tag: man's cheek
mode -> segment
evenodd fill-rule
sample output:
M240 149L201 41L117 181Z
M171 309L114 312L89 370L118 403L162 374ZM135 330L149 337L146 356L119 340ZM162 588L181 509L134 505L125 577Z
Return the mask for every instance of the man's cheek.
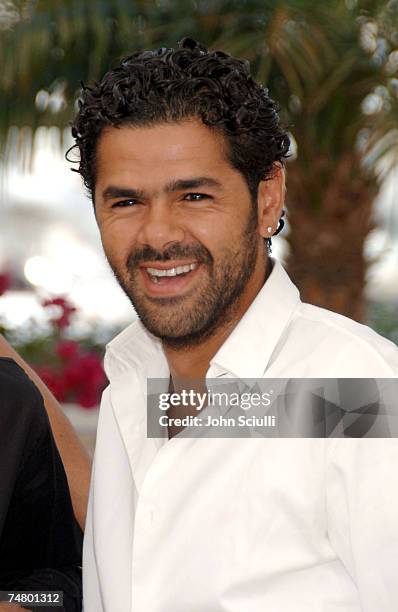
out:
M113 228L108 227L104 227L100 228L100 233L103 249L109 261L119 266L120 266L122 262L126 262L130 252L131 252L131 245L126 245L122 235Z
M104 252L110 264L113 265L114 262L116 258L113 252L113 249L110 242L102 238L102 244Z
M109 264L114 271L121 272L125 273L126 269L126 259L123 261L120 255L120 253L115 247L115 242L107 239L102 239L102 244L104 252Z

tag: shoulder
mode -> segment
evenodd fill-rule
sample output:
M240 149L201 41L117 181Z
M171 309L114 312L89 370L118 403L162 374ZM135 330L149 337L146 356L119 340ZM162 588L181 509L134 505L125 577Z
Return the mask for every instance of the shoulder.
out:
M321 362L328 364L328 376L367 377L398 377L398 347L391 341L383 337L367 326L359 323L337 313L310 304L300 303L290 324L290 335L297 340L301 337L301 342L308 353L312 353L315 359L317 355Z

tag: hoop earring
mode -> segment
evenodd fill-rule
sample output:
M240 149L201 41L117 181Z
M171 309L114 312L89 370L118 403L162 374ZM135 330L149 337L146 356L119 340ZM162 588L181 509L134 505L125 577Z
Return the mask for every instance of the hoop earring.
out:
M285 210L283 209L281 213L281 216L278 222L278 225L273 235L275 236L281 232L285 224L284 219L283 221L283 216L285 216Z

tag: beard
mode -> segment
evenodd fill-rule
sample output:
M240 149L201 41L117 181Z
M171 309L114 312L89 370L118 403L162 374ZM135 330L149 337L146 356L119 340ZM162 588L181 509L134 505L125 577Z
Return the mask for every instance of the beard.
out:
M209 337L218 329L228 324L234 317L239 301L253 273L258 253L257 214L252 209L248 222L241 235L240 239L222 249L216 262L206 247L199 243L184 245L175 243L161 253L148 246L131 252L127 259L124 274L115 267L108 256L108 261L118 282L131 302L139 318L147 330L161 340L163 344L175 349L183 349L200 344ZM203 265L205 270L204 278L189 292L181 296L155 298L145 294L139 281L139 265L148 261L166 262L176 260L194 260Z

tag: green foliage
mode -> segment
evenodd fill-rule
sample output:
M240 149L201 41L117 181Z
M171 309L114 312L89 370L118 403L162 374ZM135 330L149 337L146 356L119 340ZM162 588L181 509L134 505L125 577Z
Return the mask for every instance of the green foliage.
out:
M332 273L339 251L348 245L356 255L353 278L359 279L356 299L360 301L364 283L363 242L370 229L370 208L378 189L378 174L381 168L385 171L398 163L398 0L127 0L2 0L9 8L9 19L0 20L0 152L3 147L6 160L31 152L31 133L28 129L15 134L9 131L9 126L67 125L73 114L80 81L89 82L99 78L123 56L143 48L172 47L184 36L191 36L213 48L220 48L250 61L254 75L270 89L271 94L279 103L283 123L288 126L298 144L299 156L291 166L287 201L288 211L297 213L288 237L298 236L303 225L332 236L328 260L332 262L326 278ZM310 262L302 237L289 241L291 259L299 262L306 275L318 278L321 261L320 256ZM335 306L330 300L325 280L323 305ZM355 224L346 215L351 209L355 214ZM327 226L320 229L318 221L322 215ZM295 282L302 283L304 278L293 275ZM6 147L6 134L14 135Z
M67 125L72 115L80 81L97 79L122 56L143 47L172 46L185 35L193 36L214 48L221 48L250 60L258 78L269 85L273 95L281 104L283 116L299 140L309 163L315 146L335 158L352 145L360 130L372 130L363 134L362 143L379 141L397 124L398 6L396 1L374 0L330 0L324 3L305 0L243 0L233 2L229 0L147 0L21 0L8 5L15 6L8 23L3 20L0 41L0 103L2 108L0 130L3 140L9 125ZM365 116L361 111L361 102L372 93L376 111ZM367 105L371 111L371 98Z
M388 304L390 303L379 303L373 302L369 304L368 311L368 317L367 324L373 329L382 335L394 342L398 345L398 304L396 303Z

